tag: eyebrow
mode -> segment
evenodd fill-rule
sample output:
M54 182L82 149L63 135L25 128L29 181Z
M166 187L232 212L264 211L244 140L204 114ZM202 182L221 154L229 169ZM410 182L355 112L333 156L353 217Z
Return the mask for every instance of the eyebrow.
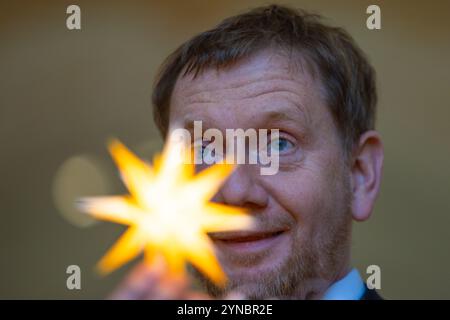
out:
M289 107L286 106L282 106L279 108L270 107L266 109L261 111L262 118L258 121L259 125L257 125L255 120L255 127L259 127L263 124L274 123L282 123L289 122L297 124L300 126L305 127L307 126L311 119L308 110L301 104L292 102L289 98ZM187 113L184 117L181 123L184 128L192 132L194 128L194 121L202 121L203 130L207 129L215 126L209 126L215 123L212 119L202 119L196 118L191 113Z
M283 110L278 111L274 110L272 111L266 112L260 120L258 120L258 125L255 121L253 128L257 129L269 127L275 127L281 123L290 123L295 125L290 128L305 129L308 127L305 117L301 116L297 117L289 115L294 112L287 112ZM194 121L202 121L202 130L203 132L209 128L213 128L208 124L214 124L208 120L200 119L196 119L187 114L182 123L184 128L193 134L194 128ZM247 128L243 128L244 130Z
M194 122L197 121L201 121L202 123L202 127L208 127L209 120L200 119L196 119L192 117L189 114L185 116L182 122L182 127L188 130L189 131L193 132L194 128Z
M265 117L265 121L263 122L271 122L269 121L276 122L293 121L295 122L297 120L285 113L276 111L272 111L268 113L267 113Z
M264 121L262 121L266 123L271 122L293 122L301 124L306 125L310 122L310 116L306 108L295 103L295 111L292 107L288 108L282 108L274 110L269 110L265 112Z

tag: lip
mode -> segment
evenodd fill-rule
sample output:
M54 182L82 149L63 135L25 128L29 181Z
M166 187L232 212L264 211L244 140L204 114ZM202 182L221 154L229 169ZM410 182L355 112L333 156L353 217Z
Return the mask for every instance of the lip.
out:
M257 253L269 249L278 243L285 235L287 230L277 230L273 231L246 231L230 232L216 233L209 235L219 250L223 250L231 254L248 254Z

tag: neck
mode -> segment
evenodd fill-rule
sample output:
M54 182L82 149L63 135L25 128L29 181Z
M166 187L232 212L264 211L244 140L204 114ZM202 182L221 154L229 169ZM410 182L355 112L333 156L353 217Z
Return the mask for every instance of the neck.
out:
M346 253L344 260L342 258L342 263L337 266L334 271L319 275L319 277L312 279L308 280L307 283L303 284L295 296L295 299L316 300L322 299L327 290L336 282L342 279L351 271L350 257L349 250L347 255Z

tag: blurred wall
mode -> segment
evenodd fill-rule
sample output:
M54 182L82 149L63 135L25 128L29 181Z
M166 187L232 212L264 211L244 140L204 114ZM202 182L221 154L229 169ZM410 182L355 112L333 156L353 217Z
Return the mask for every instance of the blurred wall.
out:
M165 57L182 42L197 33L211 27L225 17L268 2L243 0L236 1L23 1L0 1L0 237L0 298L104 298L124 275L129 266L105 278L99 277L93 270L95 263L123 230L119 225L96 223L73 214L71 202L75 196L124 192L105 148L105 141L115 135L142 156L148 157L161 147L161 140L152 122L150 97L152 81L158 67ZM354 263L364 275L367 265L380 265L382 273L382 295L388 298L450 298L450 234L448 230L450 219L450 142L450 61L450 1L323 1L293 1L283 3L316 11L329 18L331 23L345 27L368 54L377 71L380 96L378 126L385 143L385 168L381 194L373 216L368 222L354 224ZM366 7L371 4L379 4L382 11L382 30L372 32L366 28ZM78 4L82 11L82 31L69 31L66 27L66 9L69 4ZM76 264L82 268L82 291L66 290L66 266Z

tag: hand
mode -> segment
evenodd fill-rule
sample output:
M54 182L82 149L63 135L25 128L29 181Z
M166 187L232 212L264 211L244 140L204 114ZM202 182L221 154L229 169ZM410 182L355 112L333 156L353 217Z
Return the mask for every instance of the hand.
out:
M164 263L156 263L151 266L141 263L127 276L125 280L111 296L110 298L116 300L190 300L211 299L211 297L201 292L193 291L190 287L189 279L181 277L168 276Z

